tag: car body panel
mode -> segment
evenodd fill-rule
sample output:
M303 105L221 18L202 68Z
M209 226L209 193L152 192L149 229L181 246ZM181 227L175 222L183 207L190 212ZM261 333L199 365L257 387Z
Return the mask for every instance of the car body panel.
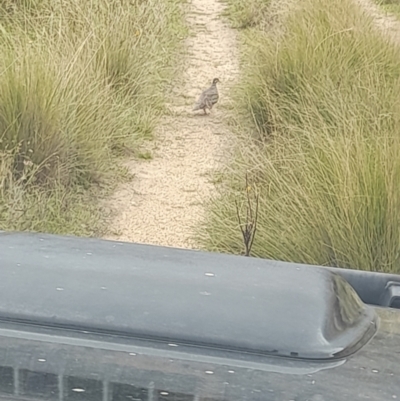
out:
M375 331L377 322L373 309L364 305L350 285L340 276L326 269L297 264L281 263L259 259L155 247L145 245L61 238L52 236L24 235L3 236L0 245L0 295L0 319L54 326L74 327L92 331L112 332L135 337L203 346L262 355L273 355L306 359L333 359L350 355L369 340Z
M30 399L118 401L124 399L148 400L245 401L277 400L287 401L392 400L400 397L400 310L380 307L366 308L376 316L377 332L350 356L327 360L310 360L269 355L261 353L243 351L237 344L249 344L245 341L232 342L233 336L222 333L222 340L227 338L229 347L216 347L215 337L207 337L208 327L203 327L192 342L172 343L179 331L171 332L164 338L145 338L124 330L123 315L117 322L118 331L106 330L106 325L95 329L101 317L115 317L108 322L115 325L116 308L125 312L135 296L124 290L114 297L110 287L122 282L114 278L121 268L121 280L127 272L121 265L123 259L132 269L132 259L139 259L149 269L147 279L153 274L167 286L174 286L167 280L178 277L193 290L210 292L224 287L236 290L224 293L228 298L218 298L224 308L235 298L248 297L252 292L240 285L250 281L255 289L258 301L263 301L262 291L256 292L269 277L263 275L269 269L285 269L286 263L249 258L213 254L115 242L31 234L0 234L0 266L5 267L0 295L0 399ZM290 268L287 282L281 278L277 281L288 300L280 294L279 302L287 302L285 309L291 306L302 291L315 291L310 300L327 302L321 289L307 289L305 282L297 289ZM252 313L253 300L247 298L248 304L232 305L225 313L240 313L236 323L243 319L247 324L268 329L259 310L249 318L244 312ZM93 305L74 304L85 299L103 299L97 317L89 315L97 312ZM72 314L61 324L57 312L70 305ZM208 295L186 293L180 302L213 297ZM22 271L32 287L17 284ZM87 291L88 298L79 298L69 284L79 289L80 297ZM256 281L245 277L253 271L258 272ZM202 275L197 288L195 276L197 269ZM189 324L192 329L202 327L201 321ZM296 330L286 323L280 330ZM252 333L241 327L234 333ZM303 271L311 267L302 265L293 265ZM309 282L319 282L311 272ZM68 326L74 318L82 324ZM222 277L227 278L219 287L217 279ZM149 309L165 325L167 321ZM210 347L202 338L215 341ZM223 330L226 320L216 327ZM184 294L184 285L176 287ZM106 305L119 299L118 305ZM168 275L168 267L176 271ZM74 251L79 258L70 258ZM298 343L302 341L300 329ZM47 292L50 284L53 292ZM299 302L307 303L304 297ZM313 312L322 310L310 308Z

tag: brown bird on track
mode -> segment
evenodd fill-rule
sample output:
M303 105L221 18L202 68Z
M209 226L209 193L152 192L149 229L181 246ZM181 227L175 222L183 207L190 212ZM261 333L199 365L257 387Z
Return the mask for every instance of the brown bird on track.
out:
M204 112L204 114L207 114L206 109L207 108L211 111L213 105L217 103L219 98L219 96L216 84L220 82L218 78L214 78L211 86L207 89L203 91L193 109L193 111L200 110L201 108Z

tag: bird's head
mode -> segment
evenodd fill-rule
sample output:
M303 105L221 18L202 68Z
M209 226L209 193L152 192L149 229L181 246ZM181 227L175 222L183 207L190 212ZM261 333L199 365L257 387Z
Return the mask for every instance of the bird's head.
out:
M221 81L217 78L214 78L213 80L213 84L216 84L220 82Z

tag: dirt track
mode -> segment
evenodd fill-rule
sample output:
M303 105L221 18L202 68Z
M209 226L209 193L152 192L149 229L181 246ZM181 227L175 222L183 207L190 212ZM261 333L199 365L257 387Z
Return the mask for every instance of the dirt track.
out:
M151 143L152 160L146 161L131 160L127 164L129 171L135 177L130 183L121 185L113 196L108 200L106 208L113 211L115 217L109 227L109 234L104 237L109 239L186 248L199 248L193 239L194 229L203 220L205 211L204 205L215 192L215 187L211 180L211 172L220 166L222 159L229 154L229 148L233 142L233 137L224 122L224 112L230 104L229 89L239 76L238 46L236 32L230 28L221 14L225 7L219 0L189 0L186 13L190 34L185 44L180 71L170 89L171 96L168 106L170 112L162 118L155 133L156 140ZM400 23L397 18L387 15L371 0L353 0L359 3L368 14L372 16L377 28L383 31L400 45ZM220 100L210 116L206 116L191 111L193 104L202 90L209 86L214 76L222 80L219 86ZM280 16L276 21L282 21L281 15L293 1L271 0L272 15ZM273 24L269 27L273 30Z
M204 217L204 205L215 191L210 172L220 165L222 158L226 156L233 139L227 127L223 122L224 110L230 102L229 89L237 78L239 69L237 40L235 31L231 29L221 16L224 5L216 0L190 0L187 7L187 20L190 31L182 58L183 67L171 86L171 98L168 106L170 113L162 118L155 133L156 139L152 145L153 159L148 161L131 160L128 164L129 172L135 176L132 182L122 185L107 203L107 207L114 211L115 217L109 229L110 234L105 237L109 239L187 248L198 248L193 238L194 229ZM198 95L207 87L216 76L222 81L219 87L220 99L209 117L191 111Z

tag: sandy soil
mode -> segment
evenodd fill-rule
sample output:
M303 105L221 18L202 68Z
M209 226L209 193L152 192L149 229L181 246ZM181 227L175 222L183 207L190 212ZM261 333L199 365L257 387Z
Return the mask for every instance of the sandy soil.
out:
M211 179L211 172L220 166L223 158L227 157L234 138L223 121L224 112L230 104L229 89L237 78L239 69L237 37L235 31L229 27L221 15L225 6L217 0L189 0L187 11L187 19L190 30L190 35L185 44L185 50L182 56L183 71L171 85L170 112L162 118L155 133L156 139L152 145L153 159L148 161L133 160L128 162L129 171L135 178L130 183L122 185L107 203L107 208L112 210L115 216L110 225L108 239L186 248L198 248L193 238L194 228L200 224L205 214L204 205L216 191ZM203 116L201 112L192 112L192 107L202 90L209 86L214 77L220 78L219 90L221 98L209 116Z

